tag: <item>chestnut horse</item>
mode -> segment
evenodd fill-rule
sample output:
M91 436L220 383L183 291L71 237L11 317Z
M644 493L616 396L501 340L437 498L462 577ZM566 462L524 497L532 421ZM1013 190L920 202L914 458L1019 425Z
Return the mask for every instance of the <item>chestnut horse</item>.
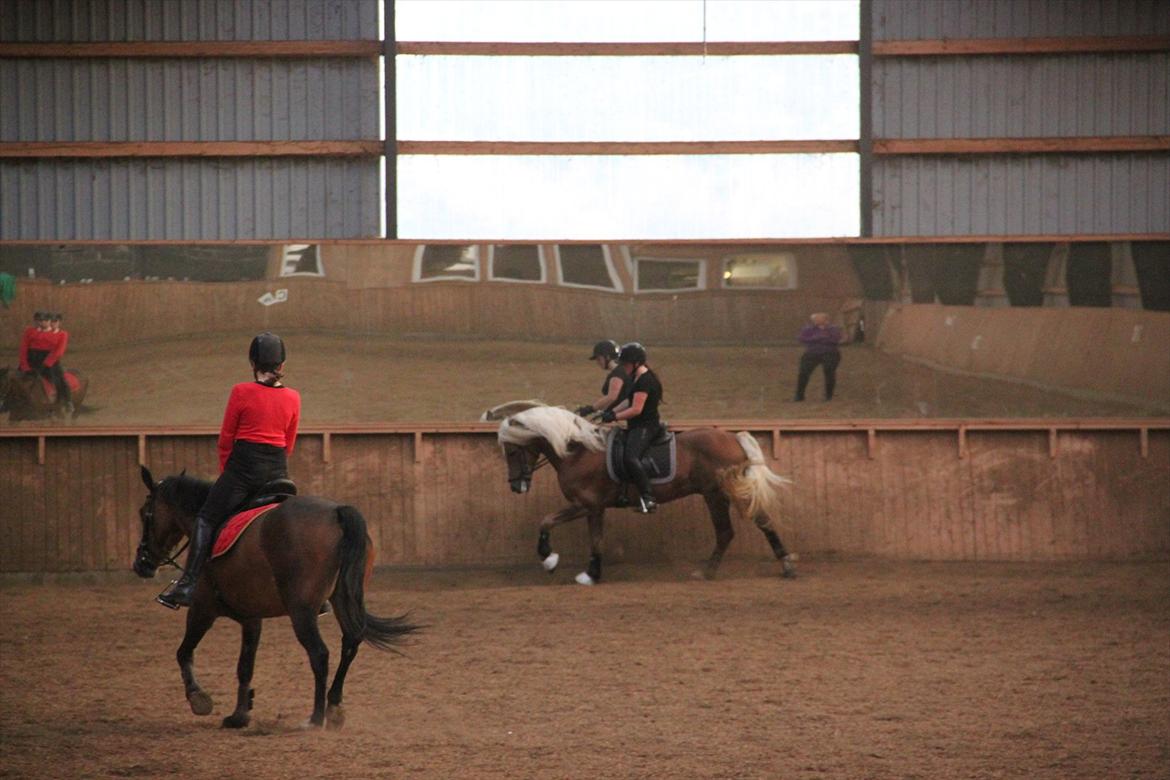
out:
M254 692L250 686L263 618L290 615L296 636L308 654L315 682L313 711L306 725L339 727L345 722L341 705L345 677L362 641L380 649L391 649L405 635L419 629L401 617L383 618L370 615L364 607L364 591L375 561L363 517L356 509L318 497L293 496L256 518L227 553L208 562L198 582L177 656L189 705L196 716L212 712L212 698L201 689L193 673L194 650L219 615L238 621L242 630L242 643L237 667L238 685L235 711L221 722L224 728L241 728L249 724ZM212 484L181 473L155 482L149 469L142 467L141 476L150 493L139 511L143 532L133 567L140 577L152 578L161 565L175 562L174 547L188 534ZM329 652L317 627L318 614L327 600L332 606L342 633L341 660L326 698Z
M541 519L538 552L545 570L554 571L560 556L551 550L550 531L555 525L582 517L588 518L592 554L587 571L577 575L577 582L588 585L600 581L604 511L618 502L620 486L609 478L605 461L607 428L595 425L564 408L539 405L532 401L507 404L484 413L485 421L506 411L497 433L508 467L508 480L514 493L527 493L535 469L543 458L556 470L560 489L570 505ZM713 577L734 534L729 513L732 506L745 518L750 518L766 537L787 578L795 576L794 557L787 552L773 524L780 516L778 489L789 481L769 470L757 441L748 432L732 433L709 427L676 433L677 468L673 480L652 486L655 500L663 504L695 493L704 497L715 531L716 545L705 566L704 576Z

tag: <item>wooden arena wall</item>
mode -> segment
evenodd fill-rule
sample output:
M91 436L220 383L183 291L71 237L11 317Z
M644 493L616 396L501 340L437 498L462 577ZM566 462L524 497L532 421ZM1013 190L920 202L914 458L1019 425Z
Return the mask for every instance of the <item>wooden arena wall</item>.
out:
M1170 422L1153 420L1145 427L1086 429L1068 421L1025 429L986 429L965 425L859 427L855 430L756 430L774 469L794 481L784 495L782 536L793 551L812 557L948 560L1033 560L1166 559L1170 553ZM463 432L307 433L301 438L290 468L303 493L324 494L358 507L367 518L380 565L429 567L534 564L538 518L563 504L551 470L538 471L533 491L524 497L510 493L494 434L484 426ZM137 511L146 494L138 474L140 457L159 477L180 471L210 476L216 467L213 435L123 434L71 435L59 430L43 437L10 431L0 438L0 574L127 571L141 531ZM616 510L607 513L606 558L611 561L699 561L710 552L714 537L702 501L694 497L666 506L651 518ZM570 568L583 565L588 555L584 523L574 523L554 531L554 544ZM731 555L766 561L768 549L757 529L737 517Z
M1014 379L1049 388L1079 391L1091 396L1116 399L1170 411L1170 313L1126 308L1011 308L1003 309L915 304L888 307L877 343L880 348L940 367L980 375Z

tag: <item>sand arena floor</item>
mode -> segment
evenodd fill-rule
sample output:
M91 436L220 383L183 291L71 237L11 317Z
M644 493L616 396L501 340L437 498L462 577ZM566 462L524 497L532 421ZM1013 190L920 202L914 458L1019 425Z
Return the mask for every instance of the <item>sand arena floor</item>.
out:
M911 363L864 345L844 348L835 400L824 403L822 373L814 374L805 403L793 403L800 347L650 347L651 362L666 387L666 419L767 419L1072 417L1157 415L1156 411L1133 405L1080 399L1011 382L953 375ZM290 352L286 382L302 392L304 423L475 420L485 408L507 400L536 397L555 404L578 405L596 399L604 374L585 358L592 345L485 341L406 340L387 336L323 334L286 332ZM66 365L84 370L92 382L79 425L218 425L230 385L251 378L245 356L251 334L239 333L71 352Z
M720 580L700 583L669 567L613 566L605 585L585 589L531 567L515 572L379 573L367 603L376 614L409 611L429 628L398 657L362 649L346 688L347 723L341 731L305 732L298 728L310 711L311 673L286 619L267 621L257 662L253 724L242 732L224 732L218 724L234 703L238 627L223 620L208 635L195 659L202 684L217 701L213 716L199 718L189 713L173 656L184 619L150 602L161 582L136 580L4 585L0 657L0 778L210 777L253 778L491 777L622 778L1164 778L1170 776L1170 564L903 564L802 562L800 579L784 581L765 563L729 562ZM331 618L322 619L335 666L340 638Z

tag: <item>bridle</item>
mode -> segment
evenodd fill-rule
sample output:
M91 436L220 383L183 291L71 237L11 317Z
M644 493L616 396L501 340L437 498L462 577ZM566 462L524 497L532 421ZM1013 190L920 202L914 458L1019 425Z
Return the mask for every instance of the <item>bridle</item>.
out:
M156 562L147 542L155 520L155 510L156 496L153 491L141 513L144 529L142 539L138 545L137 556L149 565L159 568L168 565L172 565L181 570L184 568L176 560L187 548L190 540L186 538L176 551L162 561Z
M519 478L531 481L532 475L540 469L549 464L548 458L543 454L538 454L536 459L530 467L526 455L522 455L523 459L520 466L520 473ZM528 449L520 445L513 445L519 453L527 453ZM515 481L509 476L504 480L510 483Z

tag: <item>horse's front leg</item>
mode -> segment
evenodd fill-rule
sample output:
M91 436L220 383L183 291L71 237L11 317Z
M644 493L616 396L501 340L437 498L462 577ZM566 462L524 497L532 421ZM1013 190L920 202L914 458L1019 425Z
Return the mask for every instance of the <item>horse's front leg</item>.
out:
M579 585L593 585L601 580L601 550L603 541L604 529L603 519L605 510L600 508L592 511L588 517L588 523L590 535L591 555L587 570L578 574L575 580Z
M551 574L556 568L559 562L559 555L551 549L550 532L553 527L562 523L578 518L587 514L588 510L576 505L570 505L557 512L547 515L541 520L538 544L538 554L541 559L543 568Z
M185 635L176 653L176 659L179 665L184 685L186 698L193 713L201 716L210 714L213 708L213 702L210 696L200 688L193 671L193 661L195 649L217 618L217 612L206 599L197 598L188 610Z
M242 728L249 725L254 693L251 687L255 658L261 634L262 622L260 618L241 620L241 648L237 666L238 687L236 707L234 712L222 721L223 728Z

